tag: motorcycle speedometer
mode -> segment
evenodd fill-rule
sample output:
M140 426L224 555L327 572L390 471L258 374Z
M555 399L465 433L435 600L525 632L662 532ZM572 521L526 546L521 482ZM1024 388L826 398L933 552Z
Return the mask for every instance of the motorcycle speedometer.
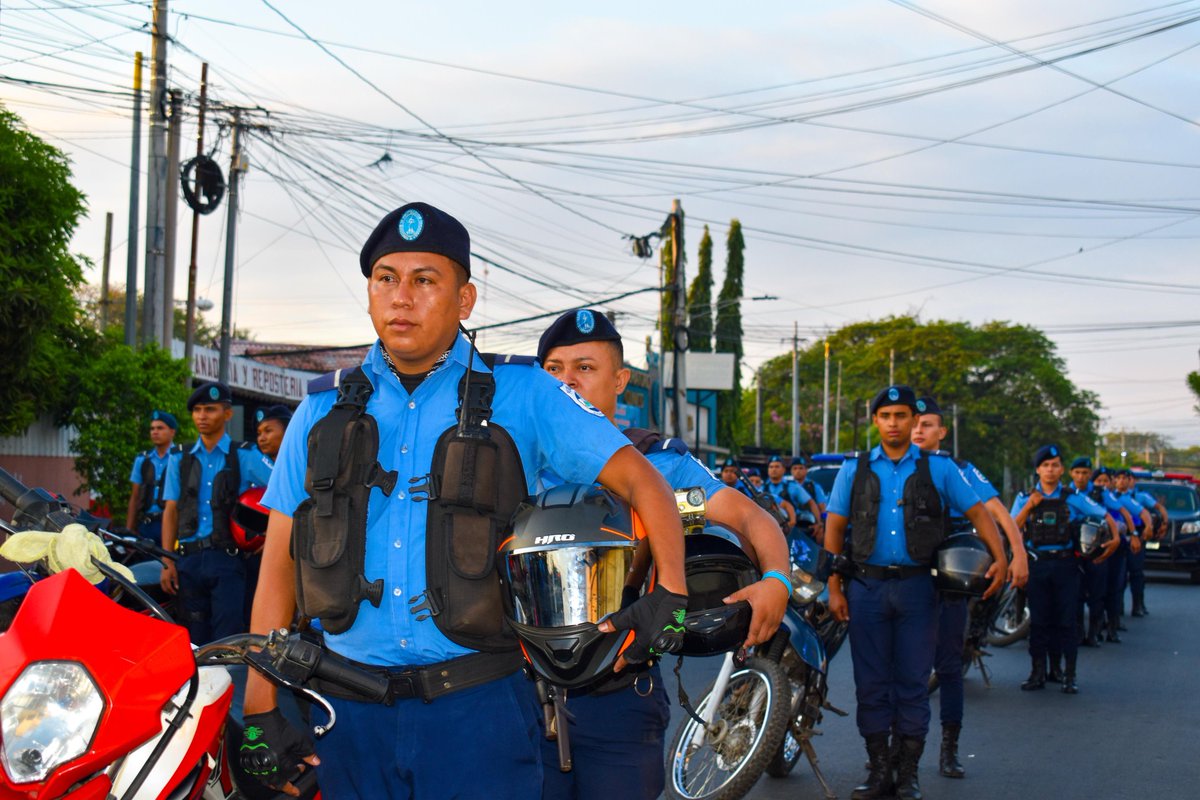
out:
M41 661L30 664L10 687L0 702L0 735L3 739L0 760L10 780L18 784L44 780L54 769L84 754L90 745L104 711L105 702L93 678L82 664L70 661Z

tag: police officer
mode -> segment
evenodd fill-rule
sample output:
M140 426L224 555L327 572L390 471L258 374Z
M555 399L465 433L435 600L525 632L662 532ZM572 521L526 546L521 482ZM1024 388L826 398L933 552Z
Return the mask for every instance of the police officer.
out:
M1104 640L1110 643L1122 643L1118 632L1124 628L1120 621L1127 570L1127 562L1135 538L1135 521L1130 511L1131 505L1129 498L1119 499L1113 490L1112 471L1101 465L1093 472L1092 485L1102 493L1099 501L1117 522L1120 534L1118 546L1113 555L1107 562L1105 601L1106 634ZM1141 543L1139 538L1136 543L1140 550Z
M1025 533L1027 545L1037 556L1031 568L1027 594L1031 624L1029 649L1032 665L1030 677L1020 686L1025 691L1044 689L1047 677L1047 659L1050 653L1061 653L1066 661L1060 690L1068 694L1077 694L1077 660L1078 638L1076 623L1080 577L1075 550L1075 530L1071 524L1089 516L1103 517L1105 511L1087 496L1061 484L1064 468L1061 448L1048 443L1037 450L1032 461L1039 481L1029 492L1021 493L1014 501L1012 515Z
M575 769L566 774L549 766L545 771L544 799L605 800L614 797L651 800L661 794L664 784L664 739L669 717L669 704L658 667L651 669L650 691L641 683L619 677L584 694L572 693L568 706L570 734ZM645 429L628 429L626 434L675 489L699 487L707 493L707 520L739 533L766 578L728 597L726 602L748 599L754 611L746 647L769 640L779 628L790 593L790 564L786 542L774 519L740 492L727 490L689 451L681 439L666 439ZM544 369L597 407L611 420L615 420L617 402L631 375L624 365L621 335L602 313L585 308L563 314L541 335L537 355ZM649 565L647 547L641 545L625 587L631 598L638 595ZM543 738L543 759L550 765L556 757L556 745ZM542 474L543 486L558 484L557 476Z
M1127 561L1128 581L1132 602L1131 614L1135 617L1145 616L1145 560L1146 556L1145 543L1157 535L1156 526L1148 508L1154 508L1153 498L1143 498L1139 499L1134 489L1134 482L1131 469L1123 468L1116 472L1115 478L1117 499L1130 502L1130 512L1134 519L1136 531L1135 536L1139 541L1135 551L1131 542L1131 551ZM1124 596L1122 591L1121 608L1124 609ZM1150 506L1146 505L1142 500L1151 500ZM1133 503L1139 511L1135 512Z
M230 514L239 495L253 483L266 485L272 471L250 447L234 445L225 429L233 414L230 388L219 382L207 382L197 388L186 403L200 438L169 463L165 480L162 543L164 549L181 554L178 561L165 560L160 584L169 595L178 593L184 619L193 643L201 644L244 631L245 569L229 531Z
M721 466L719 476L721 481L725 486L736 489L744 495L749 496L749 490L743 481L743 471L733 459L729 458L724 461Z
M792 510L789 521L789 526L796 526L796 515L803 510L807 510L814 516L814 536L823 536L823 531L821 510L814 499L799 483L785 478L786 471L782 457L777 455L771 457L767 465L768 479L764 484L764 489L783 507L785 502Z
M167 465L172 455L180 452L173 443L179 424L172 413L155 409L150 416L149 435L153 447L136 456L131 471L130 479L132 490L126 516L126 527L144 537L157 542L161 539L163 492Z
M828 500L827 494L821 485L815 481L808 478L809 460L803 453L792 458L789 467L791 479L801 486L817 504L822 514L826 511Z
M281 446L286 428L293 415L292 410L285 405L273 405L257 411L255 415L256 425L256 442L259 450L273 465Z
M885 388L871 401L870 410L882 444L845 461L835 481L828 507L825 545L831 552L842 553L847 525L854 524L848 553L856 571L853 580L835 576L829 580L829 608L838 620L849 620L849 635L855 677L858 728L865 741L870 764L868 778L852 792L853 800L871 800L895 795L906 800L922 797L917 773L930 718L927 684L933 667L938 624L937 595L930 569L935 550L946 535L949 510L958 509L971 520L995 561L988 573L991 583L985 597L997 592L1006 578L1007 562L993 521L952 460L944 456L926 454L910 441L918 401L911 387L898 385ZM895 731L898 762L894 776L889 757L889 733Z
M1079 456L1071 463L1070 474L1074 490L1079 493L1085 494L1106 511L1105 523L1110 529L1111 537L1103 546L1101 554L1094 559L1082 560L1079 621L1077 626L1082 636L1081 645L1094 648L1099 646L1104 614L1104 605L1107 589L1108 561L1121 545L1119 528L1105 497L1107 491L1101 487L1094 486L1091 480L1092 470L1092 460L1086 456ZM1057 669L1057 654L1051 654L1051 674ZM1120 505L1113 499L1113 503L1120 509ZM1083 619L1086 605L1086 623Z
M361 249L360 266L367 283L368 308L378 339L359 368L316 380L289 425L264 503L271 511L251 629L260 633L290 625L295 610L320 618L328 648L389 678L389 704L370 703L348 692L330 695L340 723L313 749L279 714L273 686L252 674L246 687L246 724L258 737L245 743L241 761L265 783L278 786L295 777L303 764L318 764L318 781L325 798L492 797L526 800L541 794L542 775L536 705L521 673L521 654L504 623L498 574L488 567L513 508L534 489L537 473L548 468L570 482L600 483L628 501L646 524L659 580L655 589L624 610L635 637L623 657L633 663L679 647L674 619L686 609L682 530L674 497L665 480L596 408L527 359L481 356L460 329L478 297L470 278L470 239L462 223L437 208L417 201L391 212L380 221ZM335 559L316 549L330 540L348 543ZM342 447L346 431L362 444Z
M943 595L940 599L938 639L934 668L938 678L942 738L939 766L940 775L952 778L962 778L966 774L957 754L964 709L963 657L969 610L968 598L960 595ZM999 494L977 467L965 460L954 460L961 473L1007 538L1012 555L1008 576L1015 586L1024 587L1028 580L1028 562L1019 530L999 498ZM948 454L938 450L948 433L940 407L932 396L917 399L918 418L912 432L912 442L926 452L938 452L944 456Z

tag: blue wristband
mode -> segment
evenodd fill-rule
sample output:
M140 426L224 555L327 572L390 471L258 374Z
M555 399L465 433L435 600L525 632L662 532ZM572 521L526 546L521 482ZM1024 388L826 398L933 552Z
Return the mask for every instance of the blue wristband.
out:
M789 595L793 592L793 587L791 581L788 576L781 572L776 570L772 570L762 574L762 579L772 578L781 582L786 588Z

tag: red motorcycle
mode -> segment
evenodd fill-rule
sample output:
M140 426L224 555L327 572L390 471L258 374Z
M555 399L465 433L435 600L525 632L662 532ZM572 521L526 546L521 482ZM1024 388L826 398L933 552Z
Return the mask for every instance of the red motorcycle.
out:
M244 775L237 755L243 732L229 714L234 688L226 665L246 664L322 709L329 721L312 727L318 739L335 725L333 711L323 697L301 685L313 677L378 699L386 695L387 681L357 669L309 639L283 631L269 636L241 635L193 650L186 629L173 623L155 602L109 565L94 558L90 561L124 592L142 601L146 614L121 606L72 568L38 581L30 588L10 628L0 638L0 798L69 798L73 800L227 800L283 797ZM319 795L311 768L295 784L308 799Z

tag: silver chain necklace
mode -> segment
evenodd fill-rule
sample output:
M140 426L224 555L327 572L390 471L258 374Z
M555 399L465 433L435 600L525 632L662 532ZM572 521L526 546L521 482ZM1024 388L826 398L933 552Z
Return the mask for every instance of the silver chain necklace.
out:
M411 375L406 375L400 372L392 360L386 348L381 345L380 349L385 363L394 376L403 383L406 378L410 379L416 376ZM422 381L438 369L450 356L451 350L447 349L434 363L433 366L420 377Z

